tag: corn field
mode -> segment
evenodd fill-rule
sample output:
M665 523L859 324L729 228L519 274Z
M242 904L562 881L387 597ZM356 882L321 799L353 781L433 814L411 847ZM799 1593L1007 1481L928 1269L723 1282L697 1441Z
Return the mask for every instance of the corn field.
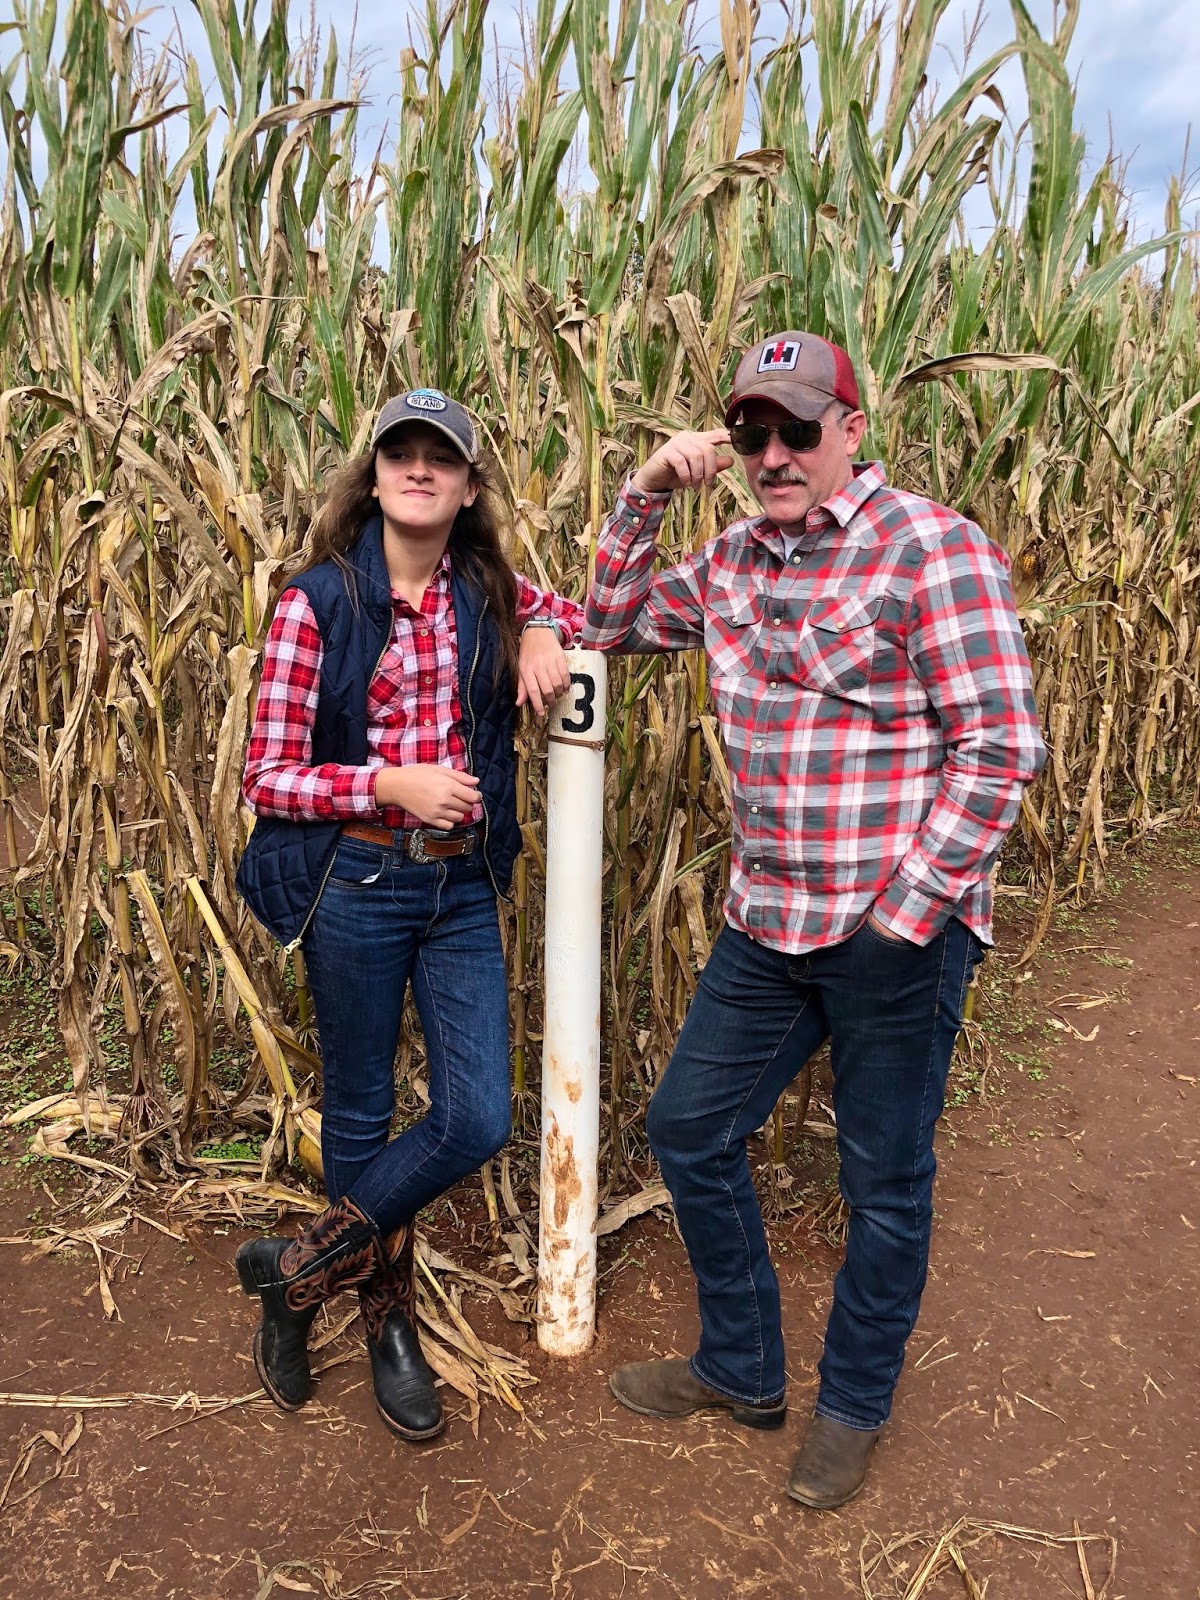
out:
M798 0L785 36L766 39L751 0L719 2L720 47L694 48L689 0L547 0L528 11L522 60L496 67L485 0L431 0L393 81L345 86L336 40L305 37L286 0L196 0L210 58L150 48L126 0L74 0L62 25L51 0L16 0L0 94L6 148L0 235L0 496L3 502L0 796L10 868L1 947L10 961L32 960L31 926L52 929L59 1021L80 1102L118 1132L118 1160L150 1178L191 1172L207 1139L265 1113L264 1179L296 1149L312 1166L321 1080L302 962L279 952L236 899L232 878L247 830L238 790L264 631L330 471L363 447L380 400L422 381L464 398L478 416L511 508L514 561L536 581L582 598L597 530L620 479L673 426L713 427L738 352L771 329L808 327L847 346L864 381L870 447L901 484L967 510L1011 553L1051 756L1010 844L1003 878L1042 909L1092 883L1115 846L1195 807L1200 779L1200 545L1194 521L1200 474L1200 285L1176 183L1159 238L1134 244L1116 160L1088 179L1065 60L1079 0L1044 38L1016 0L1010 44L938 88L933 39L949 0L902 0L882 14L846 0ZM728 780L699 657L613 663L607 761L605 1147L610 1188L639 1146L638 1125L718 926L727 864ZM520 735L520 797L526 843L506 917L518 1102L534 1102L539 1049L545 735L531 722ZM752 499L733 475L713 491L677 496L664 533L668 555L692 549ZM378 154L359 137L360 93L392 97L395 148ZM1030 115L1016 127L994 80L1010 59L1024 72ZM419 1083L420 1045L406 1027L398 1068Z

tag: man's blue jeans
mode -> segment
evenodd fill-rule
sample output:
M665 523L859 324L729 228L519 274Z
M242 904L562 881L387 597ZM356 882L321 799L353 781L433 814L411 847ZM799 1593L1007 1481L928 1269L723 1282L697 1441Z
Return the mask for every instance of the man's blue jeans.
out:
M322 1159L329 1198L348 1196L386 1233L413 1218L419 1210L493 1155L511 1132L507 985L494 894L480 853L423 864L412 863L404 851L344 838L302 946L317 1017L323 1060ZM410 980L426 1046L431 1105L425 1117L388 1143L395 1100L395 1054L406 988Z
M745 1138L765 1123L780 1095L827 1036L831 1044L841 1192L851 1212L845 1260L836 1280L820 1372L817 1412L855 1428L871 1430L885 1423L926 1278L935 1167L933 1141L966 988L983 946L954 918L926 948L887 939L864 924L844 942L794 957L773 950L728 927L721 932L702 976L667 1070L650 1104L647 1125L697 1280L702 1335L691 1365L695 1376L714 1390L746 1403L779 1401L786 1387L779 1292L748 1163Z

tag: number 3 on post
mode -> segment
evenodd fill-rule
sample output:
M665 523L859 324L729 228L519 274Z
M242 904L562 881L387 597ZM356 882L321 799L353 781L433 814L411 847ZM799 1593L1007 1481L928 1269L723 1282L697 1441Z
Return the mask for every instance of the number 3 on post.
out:
M571 672L570 679L572 687L579 690L572 715L562 717L560 725L563 732L571 734L583 734L589 732L595 724L595 710L596 684L594 679L589 673Z

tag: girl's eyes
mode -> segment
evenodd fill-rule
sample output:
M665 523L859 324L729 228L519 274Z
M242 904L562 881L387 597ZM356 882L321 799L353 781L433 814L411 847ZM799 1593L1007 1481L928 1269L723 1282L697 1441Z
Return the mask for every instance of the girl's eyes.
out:
M410 452L400 450L384 451L386 459L400 465L408 465L419 459ZM440 467L454 467L457 463L457 458L438 453L428 457L430 464Z

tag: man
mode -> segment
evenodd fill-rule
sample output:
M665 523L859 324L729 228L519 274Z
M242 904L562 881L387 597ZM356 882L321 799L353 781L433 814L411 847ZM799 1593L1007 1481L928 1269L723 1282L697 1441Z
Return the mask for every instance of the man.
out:
M777 1427L787 1415L780 1301L745 1145L815 1049L830 1038L842 1194L850 1210L846 1256L835 1283L814 1414L786 1487L803 1505L831 1509L857 1494L890 1405L926 1277L935 1165L933 1141L966 987L991 935L989 871L1045 754L1005 556L974 524L946 508L889 487L882 463L852 465L867 423L846 352L811 333L786 331L755 345L738 364L723 429L675 434L631 476L600 538L583 639L608 652L655 652L703 646L732 778L733 841L726 918L646 1121L697 1281L702 1335L693 1358L628 1364L612 1374L612 1391L627 1408L664 1419L721 1407L744 1425ZM698 552L657 573L655 535L673 490L699 488L730 466L737 452L763 515L734 523Z

